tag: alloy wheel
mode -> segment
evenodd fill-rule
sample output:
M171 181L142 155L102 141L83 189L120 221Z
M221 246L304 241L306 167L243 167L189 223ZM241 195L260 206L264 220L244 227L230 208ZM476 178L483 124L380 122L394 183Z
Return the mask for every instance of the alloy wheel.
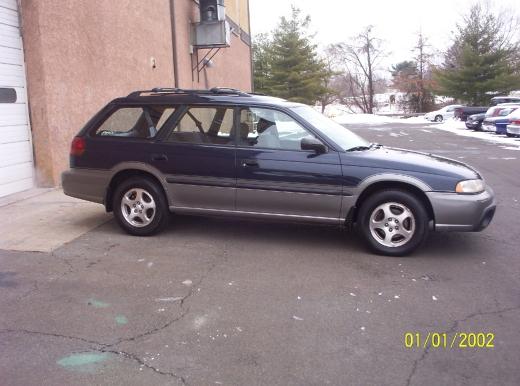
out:
M416 223L414 215L411 210L404 205L396 202L388 202L380 205L373 210L370 216L369 226L372 237L380 244L387 247L398 247L407 243L413 236L415 232Z
M125 192L121 200L121 212L125 220L132 226L141 228L150 224L153 220L156 214L156 204L151 194L143 188L132 188Z

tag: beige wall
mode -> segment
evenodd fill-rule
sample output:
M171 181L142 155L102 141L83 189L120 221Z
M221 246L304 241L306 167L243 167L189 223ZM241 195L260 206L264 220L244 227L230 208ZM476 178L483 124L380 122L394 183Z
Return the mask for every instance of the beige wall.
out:
M250 47L242 41L240 37L232 33L230 47L221 50L212 58L213 66L204 70L197 76L197 72L192 72L192 68L196 65L196 56L190 54L191 38L191 24L199 21L199 12L193 1L180 1L175 1L176 36L179 66L179 87L189 88L231 87L251 92L251 58ZM226 0L226 13L236 24L240 22L232 18L237 15L234 11L229 14L230 4L234 4L237 0ZM248 16L248 0L240 0L244 12ZM203 58L207 50L203 49L199 51L199 60Z
M133 90L161 86L172 87L174 80L170 0L20 0L32 131L38 182L40 186L59 185L61 172L67 168L70 142L81 127L92 115L113 98L125 95ZM198 83L196 71L192 82L192 58L190 54L190 23L198 20L198 6L193 0L173 0L175 12L179 86L194 88L222 86L251 90L250 47L233 34L231 47L220 51L213 60L215 66L202 72ZM151 58L156 60L156 69L152 68Z

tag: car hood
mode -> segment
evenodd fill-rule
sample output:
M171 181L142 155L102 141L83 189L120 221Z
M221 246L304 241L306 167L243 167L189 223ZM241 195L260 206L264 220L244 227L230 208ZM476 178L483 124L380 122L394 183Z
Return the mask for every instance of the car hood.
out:
M370 167L380 169L387 169L400 172L404 171L418 173L423 173L444 176L460 180L481 178L479 173L464 163L447 158L420 152L388 147L382 147L369 150L357 152L350 152L342 153L342 163L346 165L352 165Z
M485 117L485 113L481 113L479 114L474 114L469 116L468 119L469 120L477 120L484 119Z

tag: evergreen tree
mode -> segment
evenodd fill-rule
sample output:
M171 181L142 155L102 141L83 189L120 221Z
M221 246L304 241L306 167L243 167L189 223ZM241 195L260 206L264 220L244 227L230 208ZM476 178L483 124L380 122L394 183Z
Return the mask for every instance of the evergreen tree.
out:
M254 71L253 75L254 91L268 94L269 92L267 83L270 76L271 67L270 42L266 34L258 34L253 42L253 65Z
M293 7L291 17L289 18L282 17L278 26L273 32L272 41L263 36L256 45L254 64L255 91L283 98L297 102L312 104L330 92L326 85L332 74L323 61L318 58L316 45L312 43L308 30L310 20L310 16L302 17L299 9Z
M487 9L483 8L479 3L471 7L469 14L465 17L462 25L458 25L453 44L446 53L443 66L435 72L435 77L438 87L438 93L455 98L473 105L486 105L492 96L497 93L506 94L513 90L520 88L520 62L518 57L519 47L518 42L513 41L510 33L511 23L503 17L495 15Z

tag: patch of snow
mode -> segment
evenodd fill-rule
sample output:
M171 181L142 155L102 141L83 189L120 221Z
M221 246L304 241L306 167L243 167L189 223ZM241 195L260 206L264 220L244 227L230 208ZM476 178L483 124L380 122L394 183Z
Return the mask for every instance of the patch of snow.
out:
M433 295L432 298L435 302L436 301L439 299L437 297Z
M188 279L184 281L181 283L187 286L191 286L192 285L192 281Z
M520 150L520 141L516 139L507 137L508 136L497 135L493 133L485 132L480 132L466 129L464 122L451 119L441 124L430 126L440 130L446 131L460 136L469 137L480 139L485 141L507 145L509 145L508 150Z
M303 321L304 319L300 317L293 315L293 319L299 321Z
M350 292L350 296L354 297L357 295L354 293Z

